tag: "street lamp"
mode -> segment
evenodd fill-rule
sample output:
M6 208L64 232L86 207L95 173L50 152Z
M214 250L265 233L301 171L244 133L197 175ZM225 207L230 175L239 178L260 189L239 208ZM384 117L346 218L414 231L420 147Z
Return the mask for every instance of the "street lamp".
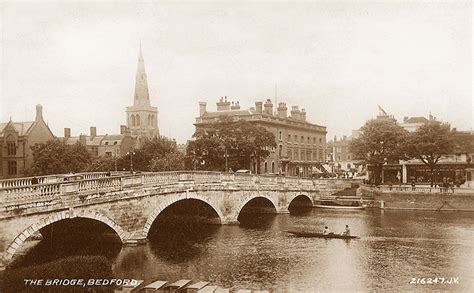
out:
M225 161L225 168L224 172L227 172L228 170L228 158L229 156L227 152L227 149L225 149L225 155L224 153Z
M127 152L127 155L130 155L130 172L133 173L133 155L135 155L135 152Z

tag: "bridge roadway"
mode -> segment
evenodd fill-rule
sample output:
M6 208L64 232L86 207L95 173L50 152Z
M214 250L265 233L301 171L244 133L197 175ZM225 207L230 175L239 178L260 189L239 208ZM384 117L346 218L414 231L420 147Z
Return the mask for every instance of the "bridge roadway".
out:
M108 173L82 173L83 178L76 181L65 181L59 176L40 177L37 184L32 184L32 178L0 180L0 266L5 266L10 261L24 241L42 228L64 219L85 218L96 220L105 224L115 231L124 244L141 242L146 239L151 226L159 214L170 205L186 199L196 199L209 205L217 214L221 224L238 224L238 216L244 206L255 198L265 198L274 208L277 213L288 213L289 206L296 197L308 198L312 204L322 196L329 195L349 187L352 181L340 179L306 179L290 177L208 172L172 172L147 173L112 176Z

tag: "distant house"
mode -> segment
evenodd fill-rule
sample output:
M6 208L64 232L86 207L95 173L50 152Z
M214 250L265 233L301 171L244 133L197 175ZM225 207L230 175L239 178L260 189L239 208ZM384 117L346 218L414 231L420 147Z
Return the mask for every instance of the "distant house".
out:
M31 167L33 163L33 157L31 147L36 144L45 143L55 137L43 118L42 107L41 105L36 105L36 117L34 121L22 122L14 122L11 120L5 123L0 123L0 178L11 178L24 176Z
M105 156L118 157L124 155L135 148L137 144L137 138L132 137L127 127L121 124L121 133L112 135L104 134L106 135L97 135L96 127L90 127L90 135L81 134L72 138L70 128L65 128L63 140L67 145L72 145L78 142L84 145L91 155L93 157Z

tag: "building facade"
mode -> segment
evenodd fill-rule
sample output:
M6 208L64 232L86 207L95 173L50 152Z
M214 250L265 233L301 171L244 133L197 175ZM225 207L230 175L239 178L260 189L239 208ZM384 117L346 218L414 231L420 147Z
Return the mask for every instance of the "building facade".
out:
M135 85L134 98L133 106L126 107L127 126L130 130L132 136L136 136L152 138L152 137L159 136L158 119L158 112L157 107L151 106L147 79L142 51L140 47Z
M136 148L138 139L131 136L130 132L125 125L121 125L121 133L112 135L107 134L103 135L97 135L96 127L90 127L90 135L81 134L78 136L71 136L71 132L70 128L65 128L63 140L66 144L71 145L79 142L84 145L90 154L95 158L101 156L119 157L124 155Z
M309 123L306 119L306 113L304 109L300 110L298 106L293 106L288 116L288 109L285 103L279 103L275 112L271 100L267 99L265 103L261 102L256 102L254 107L244 110L241 109L238 101L234 103L229 101L224 97L217 102L217 111L207 111L206 103L200 101L200 112L195 124L197 130L219 120L221 116L228 116L236 120L245 120L257 126L261 126L273 133L276 139L276 148L272 150L269 156L257 166L257 162L253 162L249 168L253 173L274 174L285 174L289 176L295 176L308 177L313 174L321 172L322 168L321 164L325 161L326 139L326 127L320 125Z
M42 107L41 105L36 105L36 117L34 121L24 122L14 122L11 120L6 123L0 123L0 178L9 178L25 176L28 171L31 167L33 163L33 156L31 148L33 145L41 143L45 143L49 140L54 139L54 136L43 118Z

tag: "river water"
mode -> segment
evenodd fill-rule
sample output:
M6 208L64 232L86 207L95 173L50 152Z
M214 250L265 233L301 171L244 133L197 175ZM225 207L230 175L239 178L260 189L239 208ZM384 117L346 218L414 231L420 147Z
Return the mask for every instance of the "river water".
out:
M313 209L302 214L252 215L241 226L203 226L191 236L175 234L156 235L146 245L120 248L110 256L116 277L142 279L150 282L158 279L172 281L183 279L204 280L223 287L238 289L268 290L275 292L356 291L385 291L440 290L469 291L473 290L474 248L474 214L450 212L392 211L373 209L362 211L348 211ZM360 235L360 239L351 240L333 239L301 238L290 235L283 230L315 231L327 226L335 232L341 232L346 224L350 224L352 235ZM438 278L438 284L410 284L418 279ZM452 284L439 284L445 282L452 280ZM171 233L180 229L170 229Z

